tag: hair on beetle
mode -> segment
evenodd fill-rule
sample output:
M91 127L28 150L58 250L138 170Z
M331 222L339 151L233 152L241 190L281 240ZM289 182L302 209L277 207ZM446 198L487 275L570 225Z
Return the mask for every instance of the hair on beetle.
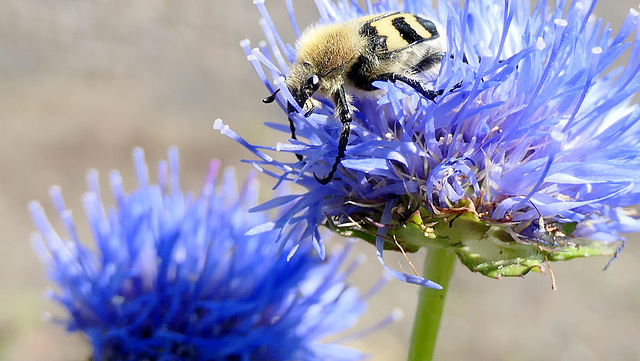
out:
M310 97L317 93L332 99L335 106L334 116L338 118L342 124L338 145L338 152L328 174L321 178L314 173L316 180L322 184L327 184L334 176L345 153L348 142L353 111L351 100L352 94L360 94L380 90L372 84L376 81L403 82L427 99L434 101L436 97L443 94L443 90L427 90L417 75L438 68L445 54L445 42L432 21L407 12L394 12L365 16L344 22L310 27L302 35L296 45L296 60L290 67L285 83L293 98L303 110L306 118L316 109ZM296 130L291 116L296 110L292 104L288 103L287 108L292 139L296 139ZM273 102L279 90L262 100L266 103ZM302 160L302 156L298 154L298 159ZM461 85L457 83L454 89Z

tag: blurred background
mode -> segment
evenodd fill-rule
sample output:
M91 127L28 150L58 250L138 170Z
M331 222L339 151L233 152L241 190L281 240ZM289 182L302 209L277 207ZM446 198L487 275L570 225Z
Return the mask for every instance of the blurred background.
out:
M267 94L237 43L247 37L255 45L264 38L258 25L259 13L250 0L77 1L71 0L0 0L0 230L0 360L23 361L86 361L89 350L81 336L65 334L62 329L42 319L45 312L61 313L43 294L50 286L28 242L33 228L25 206L29 200L41 200L51 218L55 218L48 196L49 185L59 185L80 226L84 221L81 196L85 189L85 172L92 167L99 170L106 200L109 170L120 169L129 191L135 186L130 150L141 145L152 169L170 145L179 146L183 189L198 191L211 157L220 158L224 165L236 165L241 177L251 169L239 160L252 156L243 148L212 129L213 120L221 118L247 140L261 144L287 141L287 135L263 128L263 121L287 121L276 105L263 105L260 100ZM449 295L435 359L444 360L640 360L640 239L632 235L625 251L606 272L601 271L608 259L600 258L553 264L559 290L553 292L549 275L530 274L524 279L492 280L457 267ZM406 357L418 287L392 280L373 301L359 328L366 328L399 307L404 311L404 320L350 344L372 355L371 360L401 360ZM351 281L366 290L382 273L372 246L360 244L356 251L367 254L368 260ZM595 11L616 29L637 0L599 3ZM285 40L294 41L282 0L268 0L267 5ZM311 0L294 1L300 27L312 23L318 14ZM265 198L274 180L262 178ZM419 270L423 253L412 256ZM79 227L88 240L89 231Z

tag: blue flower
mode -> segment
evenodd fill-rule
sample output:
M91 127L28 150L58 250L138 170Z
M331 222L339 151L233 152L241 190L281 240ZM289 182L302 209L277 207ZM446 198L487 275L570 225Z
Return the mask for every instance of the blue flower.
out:
M71 331L83 331L92 343L94 360L353 360L362 357L360 353L337 344L319 343L321 338L344 330L353 325L366 308L366 303L355 288L346 286L343 279L358 264L354 263L347 271L340 270L350 247L345 248L327 262L322 262L309 247L301 246L291 258L275 257L281 252L291 252L295 245L275 244L276 233L268 232L246 236L247 230L269 221L265 215L246 211L256 204L258 186L253 177L248 178L242 189L238 191L233 171L227 171L219 184L217 178L219 163L213 162L200 195L183 193L179 187L177 149L170 149L168 160L159 162L159 184L150 184L142 150L135 149L134 157L138 178L138 188L130 194L124 192L120 176L115 170L110 177L115 206L105 207L102 203L96 171L88 174L89 191L83 198L85 210L94 239L93 248L80 240L69 210L65 209L59 188L52 188L52 198L67 235L59 236L47 219L39 203L31 202L29 208L39 233L34 236L34 247L60 290L51 296L67 309L69 320L60 320Z
M401 10L416 13L434 21L447 34L447 51L437 77L429 83L436 89L443 89L443 94L432 103L401 83L374 83L386 92L380 99L354 99L355 111L348 147L333 180L326 185L319 184L312 174L326 175L336 155L340 121L333 117L332 101L318 98L323 106L310 116L295 115L298 140L263 148L251 145L217 121L214 127L245 145L260 158L252 164L280 181L293 181L307 188L305 193L269 201L258 208L266 209L287 204L289 210L273 224L274 229L301 223L321 256L325 252L317 228L324 223L338 229L345 224L377 225L376 245L381 263L387 229L407 225L406 219L419 210L423 229L430 221L449 223L463 213L472 213L476 221L507 233L510 241L544 248L546 258L568 242L574 247L581 238L604 243L619 251L623 233L640 230L640 217L628 207L640 204L640 106L631 100L640 88L640 15L632 9L616 35L603 21L591 15L595 4L583 1L559 2L553 9L541 1L531 10L528 0L470 0L461 8L456 1L439 0L435 10L426 1L408 0L402 3L381 1L363 11L351 2L318 2L321 24L340 22L367 14ZM247 42L241 43L269 93L280 88L287 95L283 80L296 52L279 37L262 1L257 1L268 44L252 50ZM394 276L409 282L438 287L432 282L388 269ZM292 154L275 161L263 149L299 154L305 157L299 162ZM612 66L625 52L631 55L623 67ZM288 134L285 122L269 125ZM286 100L278 100L286 113ZM433 237L449 237L436 231ZM527 273L529 266L513 275Z

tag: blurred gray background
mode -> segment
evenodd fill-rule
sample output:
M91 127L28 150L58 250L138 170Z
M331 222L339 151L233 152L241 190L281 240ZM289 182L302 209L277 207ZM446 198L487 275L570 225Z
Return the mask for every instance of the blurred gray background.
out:
M79 225L84 222L81 195L85 190L85 172L90 168L98 168L107 198L107 173L119 168L130 191L135 186L131 156L132 147L143 146L151 166L165 156L168 145L180 147L183 189L198 190L211 157L219 157L225 165L237 165L241 177L251 168L239 160L251 157L246 150L212 129L213 120L221 118L246 139L262 144L287 141L287 135L263 128L263 121L286 121L276 106L265 106L259 101L267 94L237 43L243 39L262 40L258 11L249 0L134 1L0 0L0 208L0 360L86 361L89 350L80 336L65 334L63 330L41 319L45 311L60 313L58 308L42 296L49 285L28 241L33 228L26 210L27 201L39 199L53 217L48 196L49 185L60 185ZM491 280L458 266L452 284L435 359L444 360L640 360L640 239L631 235L627 249L606 273L601 270L608 259L592 259L553 264L559 290L551 292L549 275L532 274L523 279ZM397 308L404 310L404 320L350 344L372 354L371 360L403 360L406 356L418 288L393 280L371 303L370 311L358 326L365 329ZM369 258L352 280L365 291L382 273L372 246L360 245L357 249ZM637 1L600 2L595 12L617 27ZM283 0L269 0L267 4L285 39L293 41ZM310 24L317 16L312 0L294 1L300 26ZM275 181L262 177L265 198ZM389 262L405 266L400 257L389 257ZM418 269L423 253L412 256ZM82 235L89 236L86 227L80 227Z

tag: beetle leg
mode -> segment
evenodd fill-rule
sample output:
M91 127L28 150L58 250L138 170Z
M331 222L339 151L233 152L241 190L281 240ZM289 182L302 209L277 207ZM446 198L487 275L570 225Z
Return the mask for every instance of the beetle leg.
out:
M335 159L330 171L324 178L319 178L314 172L314 176L317 181L323 185L332 180L342 159L345 157L345 153L349 138L350 130L350 125L352 118L350 107L343 87L341 86L334 95L334 101L336 109L336 114L342 123L342 128L338 144L338 154Z
M431 101L435 102L435 98L443 94L444 90L441 89L436 91L425 89L420 81L400 74L392 73L385 73L381 74L371 81L387 81L395 83L396 81L400 81L406 84L425 97ZM455 84L450 91L460 88L462 83L460 82Z
M295 113L296 111L293 105L289 103L287 103L287 109L289 124L290 125L291 137L292 139L297 140L296 134L296 130L295 125L292 119L292 113ZM299 154L296 154L296 156L300 162L303 158L303 156Z

